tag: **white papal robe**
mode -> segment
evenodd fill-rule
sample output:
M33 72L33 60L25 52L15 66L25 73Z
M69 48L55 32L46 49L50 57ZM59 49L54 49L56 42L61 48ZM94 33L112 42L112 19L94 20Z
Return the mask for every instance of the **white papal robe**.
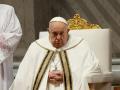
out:
M1 4L0 5L0 90L8 90L13 81L13 53L21 37L22 33L21 27L17 17L16 15L13 7L9 5Z
M66 45L58 49L54 48L49 41L48 37L45 37L47 38L37 40L31 44L22 62L19 67L18 72L14 81L10 89L10 90L89 90L88 83L86 79L87 75L89 75L93 73L101 73L101 71L99 63L97 59L92 51L89 47L85 40L79 37L80 38L77 38L70 36L68 41ZM55 64L56 65L58 70L63 70L64 72L65 68L61 66L64 65L60 62L59 62L61 58L65 60L69 60L67 62L63 61L63 62L65 66L67 64L69 67L69 71L68 69L66 73L68 73L67 76L65 75L63 84L56 86L52 85L48 83L48 72L54 69ZM57 50L57 53L60 53L60 58L58 54L56 54L54 55L54 59L49 57L49 53L51 52L51 56L52 56L52 52L56 52ZM45 74L43 75L40 83L36 83L39 82L39 78L35 78L41 76L43 72ZM45 60L47 61L47 59L44 59L45 58L49 58L51 59L49 63L48 62L45 62ZM33 87L37 84L38 84L38 88L36 89ZM70 86L71 87L66 89L66 85ZM48 53L48 57L47 57L47 53ZM70 78L70 79L68 78L69 76ZM44 62L42 61L44 60ZM66 80L67 78L67 82ZM69 82L70 80L70 84ZM68 81L68 85L67 83ZM45 65L47 66L44 66ZM41 67L42 66L44 67ZM64 84L65 83L67 84ZM49 89L48 88L49 86Z

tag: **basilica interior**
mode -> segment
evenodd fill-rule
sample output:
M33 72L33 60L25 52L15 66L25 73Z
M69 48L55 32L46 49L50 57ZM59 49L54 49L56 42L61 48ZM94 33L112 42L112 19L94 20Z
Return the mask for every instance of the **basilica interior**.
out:
M72 18L77 14L78 15L84 20L94 25L92 26L94 27L83 27L87 29L92 28L99 28L104 29L109 28L111 31L111 54L112 60L111 64L113 76L112 79L112 85L115 89L113 90L120 90L120 29L119 31L120 27L120 0L0 0L0 3L8 4L12 5L15 9L17 15L20 21L22 27L23 35L19 44L15 52L14 53L14 65L13 63L14 76L16 75L19 65L27 50L30 44L34 41L39 38L39 32L43 31L47 31L48 25L49 20L55 16L61 16L67 19L68 20ZM71 28L77 29L81 28L82 29L81 27L77 28L78 27L71 26Z

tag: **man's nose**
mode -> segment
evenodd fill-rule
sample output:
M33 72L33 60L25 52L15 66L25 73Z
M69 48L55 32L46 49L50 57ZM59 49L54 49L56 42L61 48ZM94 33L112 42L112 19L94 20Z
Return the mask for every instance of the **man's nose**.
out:
M57 36L57 39L60 39L61 37L61 35L59 33Z

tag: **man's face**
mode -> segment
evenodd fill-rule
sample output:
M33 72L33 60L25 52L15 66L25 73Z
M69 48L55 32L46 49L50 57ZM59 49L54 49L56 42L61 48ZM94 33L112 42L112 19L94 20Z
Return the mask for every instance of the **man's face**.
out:
M66 44L68 39L68 31L70 30L67 30L67 25L61 22L53 22L49 24L49 35L50 41L55 48L59 48Z

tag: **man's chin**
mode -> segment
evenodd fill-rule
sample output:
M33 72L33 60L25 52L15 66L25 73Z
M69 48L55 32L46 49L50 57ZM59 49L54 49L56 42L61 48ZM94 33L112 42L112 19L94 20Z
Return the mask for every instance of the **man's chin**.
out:
M56 49L57 47L57 49L61 47L59 46L55 46Z
M56 48L61 48L62 46L63 45L59 45L57 44L53 46Z

